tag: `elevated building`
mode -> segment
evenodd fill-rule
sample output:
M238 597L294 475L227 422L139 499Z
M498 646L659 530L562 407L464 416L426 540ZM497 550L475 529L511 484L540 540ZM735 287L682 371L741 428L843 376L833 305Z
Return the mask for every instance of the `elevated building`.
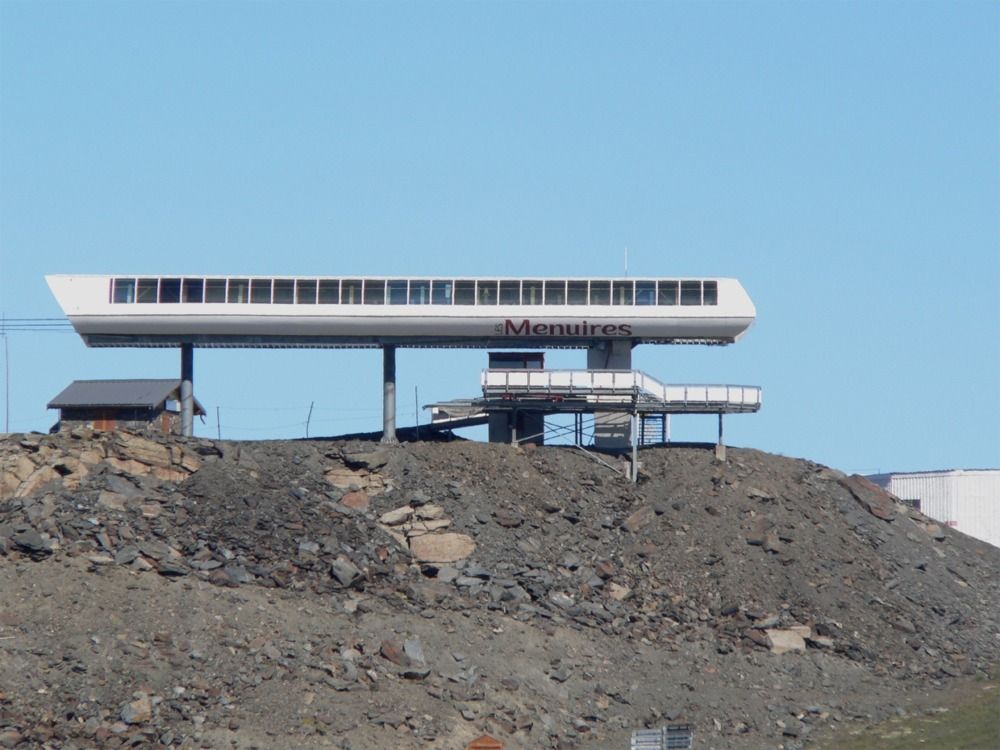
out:
M369 347L383 350L383 441L395 441L395 351L397 347L462 347L500 349L585 348L587 371L632 371L631 349L640 344L730 344L740 339L755 320L755 307L739 281L729 278L517 278L55 275L47 277L49 286L72 325L89 347L175 347L180 348L182 423L185 434L192 434L193 349L211 347ZM599 444L604 447L627 447L632 435L631 421L619 402L613 409L597 398L586 407L600 417ZM713 405L712 412L756 410L760 404L758 388L754 410L743 400L732 410L726 402ZM513 435L520 415L504 429L495 419L490 434ZM511 393L508 402L533 398L533 393Z

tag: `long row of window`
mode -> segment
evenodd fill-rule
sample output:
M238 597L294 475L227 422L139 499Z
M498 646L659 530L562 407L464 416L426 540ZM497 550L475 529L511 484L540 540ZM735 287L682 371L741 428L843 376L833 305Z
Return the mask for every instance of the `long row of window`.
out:
M462 305L700 305L718 305L718 283L714 281L688 280L489 280L334 279L187 278L146 277L142 278L115 278L111 280L110 298L113 303L249 303L272 304Z

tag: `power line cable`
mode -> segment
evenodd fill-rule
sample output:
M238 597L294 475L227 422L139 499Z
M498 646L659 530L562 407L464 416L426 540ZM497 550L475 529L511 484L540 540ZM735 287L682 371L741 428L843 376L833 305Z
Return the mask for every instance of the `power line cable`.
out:
M75 330L66 318L36 317L10 317L4 316L0 321L0 333L21 332L71 332Z

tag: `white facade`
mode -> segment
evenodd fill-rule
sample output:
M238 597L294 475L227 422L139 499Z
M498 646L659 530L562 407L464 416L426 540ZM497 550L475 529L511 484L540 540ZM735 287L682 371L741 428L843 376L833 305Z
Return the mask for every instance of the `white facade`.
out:
M963 533L996 546L1000 548L1000 470L959 470L913 473L890 474L887 488L893 494L905 501L919 501L919 509L926 515Z
M91 275L47 275L46 281L70 322L89 346L176 346L187 342L199 346L375 346L387 343L402 346L563 347L587 348L594 342L623 342L631 346L640 343L685 343L728 344L739 340L755 320L756 308L738 280L729 278L687 279L516 279L369 277L142 277ZM323 298L324 285L330 285L330 299Z

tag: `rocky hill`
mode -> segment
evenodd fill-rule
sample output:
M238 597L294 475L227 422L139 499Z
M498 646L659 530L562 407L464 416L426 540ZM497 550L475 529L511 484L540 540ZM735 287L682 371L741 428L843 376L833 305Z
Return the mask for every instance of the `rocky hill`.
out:
M993 669L1000 653L1000 550L941 527L863 480L805 461L732 448L724 464L703 446L644 448L639 483L625 481L612 458L595 459L573 448L413 442L387 447L364 441L219 442L80 432L58 435L13 435L0 438L0 748L461 748L484 732L505 741L507 748L627 748L631 729L677 723L693 725L697 748L807 748L817 728L890 715L926 692Z

